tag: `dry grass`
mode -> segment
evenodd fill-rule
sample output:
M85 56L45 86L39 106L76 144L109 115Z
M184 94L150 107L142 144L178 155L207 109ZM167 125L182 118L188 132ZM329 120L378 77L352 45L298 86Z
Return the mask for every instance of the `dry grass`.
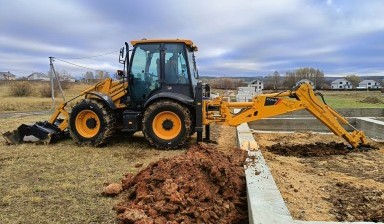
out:
M124 173L131 172L136 172L145 167L151 162L183 153L183 150L163 151L150 147L141 134L136 134L132 137L116 139L111 146L103 148L80 147L70 140L51 145L24 144L15 146L7 146L4 140L0 140L0 217L1 223L115 223L115 213L112 209L119 199L102 197L100 193L105 183L118 182ZM20 123L32 123L37 120L43 120L47 115L20 117L2 119L0 130L16 128ZM141 168L136 168L135 164L143 164Z
M10 87L16 83L16 82L2 82L0 85L0 112L10 112L33 111L40 111L52 109L53 107L52 99L49 97L42 97L41 95L43 89L46 89L49 84L48 82L31 82L32 92L30 96L26 97L18 97L12 96L11 89ZM64 94L67 100L78 95L82 91L91 86L86 84L80 83L72 83L68 85L68 89L64 89ZM61 98L61 94L58 94L55 99L55 104L56 106L63 102ZM48 94L44 96L49 96Z

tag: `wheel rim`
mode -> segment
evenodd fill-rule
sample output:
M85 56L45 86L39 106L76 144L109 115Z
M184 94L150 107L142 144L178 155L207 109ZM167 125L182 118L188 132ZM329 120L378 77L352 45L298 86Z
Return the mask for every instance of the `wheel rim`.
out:
M99 132L100 128L100 120L96 113L94 111L88 110L83 110L77 115L75 123L77 132L82 136L86 138L91 138L93 137Z
M169 111L163 111L155 116L152 125L155 135L162 139L169 140L177 137L181 131L182 128L181 121L178 115L173 112Z

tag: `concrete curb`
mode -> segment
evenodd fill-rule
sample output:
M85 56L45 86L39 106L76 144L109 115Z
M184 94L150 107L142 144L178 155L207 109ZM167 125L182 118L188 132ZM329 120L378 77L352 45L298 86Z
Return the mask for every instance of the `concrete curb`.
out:
M293 220L293 219L287 207L268 167L259 148L257 143L254 138L248 124L242 124L237 127L237 144L239 148L248 151L248 155L244 166L246 178L248 207L249 224L285 223L306 224L312 223L316 224L351 223L351 222L336 222L314 221L307 221ZM353 222L355 224L369 224L374 222Z

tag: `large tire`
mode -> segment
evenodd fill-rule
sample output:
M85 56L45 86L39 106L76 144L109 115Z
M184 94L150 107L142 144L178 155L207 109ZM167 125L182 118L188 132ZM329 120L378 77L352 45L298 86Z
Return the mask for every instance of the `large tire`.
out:
M188 108L180 104L170 100L161 100L150 105L145 111L143 118L143 132L145 137L149 142L152 145L160 149L172 149L177 148L184 145L189 138L190 137L189 133L191 132L191 119L190 112Z
M76 105L72 109L69 120L69 128L70 134L74 141L79 144L82 145L103 146L108 142L109 138L113 136L116 130L116 117L112 109L111 109L100 101L89 99L84 99Z

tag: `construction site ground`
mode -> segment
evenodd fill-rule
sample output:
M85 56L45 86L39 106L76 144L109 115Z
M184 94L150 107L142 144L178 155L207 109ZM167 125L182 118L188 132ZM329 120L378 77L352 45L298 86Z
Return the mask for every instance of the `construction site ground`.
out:
M318 134L306 132L304 133L255 133L254 136L259 145L286 204L293 218L298 220L345 221L363 221L384 222L384 143L368 142L379 149L373 150L350 150L340 146L341 139L331 134Z
M0 139L0 180L1 184L0 193L0 219L2 223L23 223L27 221L31 223L116 223L116 211L111 209L122 200L118 197L103 197L101 193L104 187L110 183L119 182L126 172L136 174L146 169L149 164L165 159L184 154L187 150L159 150L149 146L140 132L129 138L115 138L108 147L98 148L85 146L81 147L76 145L72 140L67 140L54 144L49 145L29 143L18 145L7 145L4 139ZM212 139L218 141L219 145L212 145L225 153L229 153L236 145L235 127L212 126ZM11 113L1 118L0 131L16 129L21 123L31 124L38 120L47 120L47 114L21 114ZM246 219L246 208L242 208L243 219ZM192 147L195 143L195 137L189 142Z

